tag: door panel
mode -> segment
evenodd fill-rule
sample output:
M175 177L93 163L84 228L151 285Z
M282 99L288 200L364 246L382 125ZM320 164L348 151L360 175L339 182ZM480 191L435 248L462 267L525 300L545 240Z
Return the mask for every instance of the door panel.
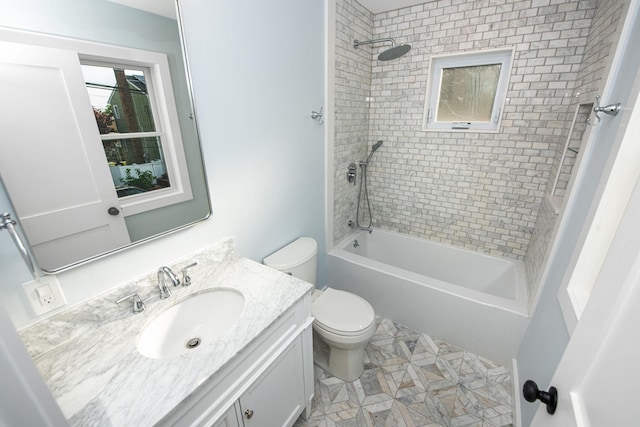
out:
M637 219L640 215L640 187L637 182L632 198L627 208L593 289L591 297L550 384L558 389L558 405L556 413L552 416L548 415L541 404L531 426L558 427L573 427L626 426L637 425L637 412L635 408L637 397L637 385L640 381L640 372L637 368L637 362L640 358L640 346L637 339L640 322L640 311L637 307L640 302L640 226Z
M76 52L4 42L0 42L0 115L3 119L1 146L3 154L0 158L0 173L27 237L42 268L46 270L71 263L79 258L70 255L79 244L96 255L120 247L130 242L123 215L108 215L109 207L120 208L97 129ZM44 224L56 224L55 228Z

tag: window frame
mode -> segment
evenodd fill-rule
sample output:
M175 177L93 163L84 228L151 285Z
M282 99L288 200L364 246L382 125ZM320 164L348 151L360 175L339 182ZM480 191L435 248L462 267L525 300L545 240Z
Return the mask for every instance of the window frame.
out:
M117 134L117 136L106 136L106 139L114 138L123 139L135 134L136 137L159 136L161 144L170 187L147 192L143 194L124 197L119 199L123 215L129 216L186 201L193 198L173 90L168 60L166 54L125 47L106 45L89 42L75 46L81 64L125 67L144 70L148 93L156 130L155 132L145 133ZM108 166L105 157L105 168ZM103 138L99 135L101 143Z
M433 131L491 133L499 133L507 92L515 48L503 48L497 49L438 55L431 56L429 63L429 72L423 116L422 131ZM501 63L500 74L492 108L491 120L487 122L461 121L457 122L447 121L435 121L440 95L443 69L488 65Z

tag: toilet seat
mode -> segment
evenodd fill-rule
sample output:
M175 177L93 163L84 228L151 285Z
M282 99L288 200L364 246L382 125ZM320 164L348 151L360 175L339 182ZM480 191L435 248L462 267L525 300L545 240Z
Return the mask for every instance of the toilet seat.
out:
M312 314L315 319L315 326L333 334L343 336L357 336L367 334L371 328L375 323L375 315L372 306L365 300L357 295L347 292L328 288L312 303Z

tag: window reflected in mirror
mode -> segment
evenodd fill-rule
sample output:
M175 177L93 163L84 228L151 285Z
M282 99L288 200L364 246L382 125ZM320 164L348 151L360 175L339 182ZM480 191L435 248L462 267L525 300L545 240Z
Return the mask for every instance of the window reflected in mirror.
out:
M162 125L157 114L153 97L152 83L148 69L132 69L109 64L108 65L84 63L82 69L88 94L90 99L106 158L116 191L119 198L139 195L147 192L166 188L171 186L164 157L162 143Z

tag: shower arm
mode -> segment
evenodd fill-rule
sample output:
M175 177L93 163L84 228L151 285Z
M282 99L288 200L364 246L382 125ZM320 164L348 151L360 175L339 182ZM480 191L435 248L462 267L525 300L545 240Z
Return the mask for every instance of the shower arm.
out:
M366 40L364 41L354 40L353 45L356 50L359 46L364 45L372 44L374 43L391 42L392 47L395 46L395 40L392 38L381 38L383 39Z

